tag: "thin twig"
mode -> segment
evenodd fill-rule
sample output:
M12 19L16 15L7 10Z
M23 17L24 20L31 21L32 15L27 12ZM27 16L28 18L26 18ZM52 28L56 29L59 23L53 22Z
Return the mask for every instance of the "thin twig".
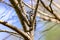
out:
M27 29L30 24L26 14L27 14L26 11L25 11L23 6L25 5L22 5L22 0L17 0L20 8L22 11L22 15L24 16L26 20L23 20L26 25L29 25L24 27L24 32L26 29L26 32L29 32L29 30L27 30Z
M1 24L15 31L20 35L25 38L26 38L30 39L30 35L29 37L28 34L23 31L18 29L14 26L4 21L0 20L0 24Z
M54 18L54 16L50 15L47 14L38 9L37 12L39 14L41 14L45 16ZM29 5L23 2L23 4L31 9L35 10L35 8L33 8Z
M42 0L40 0L41 3L46 10L47 8L47 12L48 11L53 15L56 17L54 18L60 21L60 18L58 18L58 14L57 16L54 12L50 12L52 11L46 6Z
M39 1L40 0L37 0L36 8L35 9L33 18L32 23L32 27L35 28L37 27L33 27L37 24L35 24L36 20L35 17L36 19L36 14L38 9Z
M60 5L53 1L52 4L54 5L59 9L60 9ZM47 0L49 1L51 0Z
M53 12L53 10L51 5L53 0L51 0L49 6L51 10L52 14Z

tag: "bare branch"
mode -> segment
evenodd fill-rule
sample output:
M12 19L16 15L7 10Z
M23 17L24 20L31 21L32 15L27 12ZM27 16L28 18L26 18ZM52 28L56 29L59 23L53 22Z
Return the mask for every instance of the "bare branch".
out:
M35 9L32 22L31 25L32 29L37 28L33 26L37 25L35 24L36 20L35 22L36 18L35 20L37 11L38 10L39 0L37 0L36 8Z
M18 5L18 1L16 0L10 0L11 4L13 5L16 12L21 23L25 32L28 32L29 31L26 27L25 23L29 24L27 20L23 14L22 13L22 9L18 7L17 3Z
M52 4L54 4L56 7L60 9L60 5L53 1ZM47 0L49 1L51 0Z
M38 12L37 15L38 16L43 19L48 21L57 22L55 23L60 23L60 21L56 19L55 18L55 17L51 15L49 17L49 15L45 13L40 10L36 11ZM23 2L23 4L30 8L34 10L36 8L32 8L30 5L26 4ZM41 12L42 15L40 15ZM43 15L45 16L42 16Z
M20 37L15 35L20 35L18 33L9 31L5 30L0 30L0 32L5 32L10 34L10 36L13 35L13 36ZM5 39L5 38L4 37L4 39Z
M0 30L0 32L4 32L8 33L17 34L18 36L18 33L9 31L5 30Z
M51 10L52 14L53 12L53 10L51 5L53 0L51 0L49 6Z
M42 3L43 7L47 9L51 14L55 16L55 20L56 19L60 21L60 17L59 19L58 15L55 14L57 13L55 13L48 9L50 8L46 7L46 6L42 0L39 1Z
M37 12L37 14L41 14L45 16L54 18L54 16L48 14L43 12L42 11L38 9ZM30 8L31 9L35 10L35 8L33 8L29 5L23 2L23 4Z
M40 15L40 18L44 20L53 22L60 23L60 21L57 19L44 16Z
M34 12L33 23L36 17L37 9L38 11L39 0L37 0L37 1L36 7Z
M22 14L24 16L27 22L27 25L29 25L29 22L27 16L26 18L27 14L26 16L26 11L24 9L24 5L21 3L24 1L17 0L20 8L20 9L23 11L21 12L25 14Z
M0 20L0 24L1 24L8 27L9 28L15 31L21 35L21 36L25 38L30 39L29 35L26 33L18 29L14 26L13 26L10 24L4 21Z
M27 29L30 24L26 14L27 14L25 10L24 9L24 5L21 3L24 1L20 0L17 0L20 8L22 10L22 14L25 18L27 20L24 21L27 26L25 28ZM26 32L28 32L31 30L29 29L30 30ZM26 23L26 21L27 21L27 22Z
M46 10L49 11L51 14L51 10L46 6L42 0L40 0L40 1L44 8L48 9Z

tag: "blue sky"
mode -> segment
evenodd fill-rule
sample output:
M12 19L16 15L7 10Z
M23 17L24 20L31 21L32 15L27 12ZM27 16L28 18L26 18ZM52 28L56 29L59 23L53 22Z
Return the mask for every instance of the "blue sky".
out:
M16 13L13 8L10 7L4 4L0 3L0 20L2 20L6 21L11 24L18 27L19 28L21 28L22 27L16 14ZM37 29L35 33L35 40L37 40L40 36L39 31L41 31L45 28L43 26L41 29L41 25L42 27L44 23L42 22L39 23L38 21L37 25ZM0 33L0 40L1 40L8 35L10 34L4 33ZM0 29L10 30L8 31L12 30L2 25L0 25ZM4 0L8 3L10 2L8 0ZM24 1L28 3L30 2L27 0ZM40 39L43 40L45 39ZM2 34L3 34L3 35L2 36ZM5 35L6 35L6 36L5 37ZM4 37L3 38L3 36L4 36ZM8 40L9 40L9 39L8 38Z

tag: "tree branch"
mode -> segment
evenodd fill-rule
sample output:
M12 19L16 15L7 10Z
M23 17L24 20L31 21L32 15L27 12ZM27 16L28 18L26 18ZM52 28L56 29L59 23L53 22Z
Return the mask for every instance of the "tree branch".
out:
M28 39L29 40L31 39L29 35L26 33L18 29L14 26L13 26L10 24L4 21L0 20L0 24L1 24L8 27L9 28L15 31L23 37Z
M48 9L46 10L48 11L53 15L56 17L54 18L60 21L60 18L57 17L59 16L54 13L47 7L46 6L42 0L40 0L40 1L44 8Z
M18 1L16 0L10 0L11 4L13 5L16 12L21 23L25 32L29 32L29 31L26 27L25 23L29 24L28 23L28 22L24 15L23 16L21 7L19 8L17 4L18 4Z
M37 11L38 13L37 13L37 16L38 16L43 19L43 20L52 21L52 22L60 23L60 21L56 19L55 18L54 16L50 15L50 16L47 14L43 12L40 10ZM35 8L33 8L29 5L24 3L24 2L22 3L28 7L34 10ZM41 14L43 14L41 15ZM44 15L42 16L42 15Z
M39 1L40 0L37 0L36 7L34 12L33 19L31 25L31 26L33 29L33 31L35 27L36 29L35 25L37 24L35 24L36 20L35 17L36 19L36 14L38 9Z
M53 4L58 8L60 9L60 5L56 3L53 1L52 4ZM51 0L47 0L49 1Z
M24 27L27 29L28 28L30 24L26 14L27 14L25 10L24 9L24 5L21 3L24 1L20 0L17 0L20 8L22 10L22 14L25 18L26 19L25 24L28 25ZM29 28L28 33L30 30ZM26 23L26 21L27 21L27 22Z
M55 18L55 17L46 13L45 13L38 9L37 12L37 14L41 14L45 16ZM29 5L23 2L23 4L31 9L35 10L35 8L33 8Z
M33 23L36 17L37 9L38 11L39 0L37 0L36 8L35 9L33 19Z
M53 10L51 5L53 0L51 0L49 6L51 10L52 14L53 12Z
M0 32L5 32L10 34L11 35L18 37L17 35L20 35L18 33L9 31L5 30L0 30Z
M0 32L3 32L15 34L20 35L18 33L9 31L5 30L0 30Z

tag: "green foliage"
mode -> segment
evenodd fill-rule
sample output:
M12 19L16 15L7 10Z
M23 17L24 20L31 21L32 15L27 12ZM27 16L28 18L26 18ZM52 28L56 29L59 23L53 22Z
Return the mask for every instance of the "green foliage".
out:
M55 24L55 26L52 26L53 28L47 31L46 34L46 40L60 40L60 24L57 24L57 26L55 23L51 23L47 25L46 26L51 27L51 25ZM48 26L48 25L49 25L49 26Z

